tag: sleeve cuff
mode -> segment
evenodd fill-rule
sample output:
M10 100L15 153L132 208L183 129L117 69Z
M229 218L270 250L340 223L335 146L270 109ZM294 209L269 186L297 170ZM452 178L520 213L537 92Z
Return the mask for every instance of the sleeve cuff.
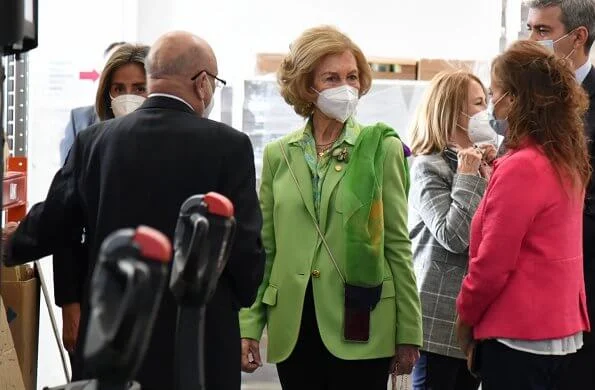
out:
M396 344L399 345L404 344L411 345L415 345L419 347L423 347L423 331L421 327L410 327L412 326L405 327L401 326L397 328L396 337Z

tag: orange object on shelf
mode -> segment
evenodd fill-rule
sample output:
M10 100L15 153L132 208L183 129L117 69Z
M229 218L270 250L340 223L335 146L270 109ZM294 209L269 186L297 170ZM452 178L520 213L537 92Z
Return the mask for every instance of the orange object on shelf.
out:
M3 183L3 206L5 210L20 206L26 204L26 178L25 173L8 171L4 176Z
M27 158L23 157L10 157L3 178L3 208L7 213L6 217L7 221L13 221L17 222L25 217L27 209Z

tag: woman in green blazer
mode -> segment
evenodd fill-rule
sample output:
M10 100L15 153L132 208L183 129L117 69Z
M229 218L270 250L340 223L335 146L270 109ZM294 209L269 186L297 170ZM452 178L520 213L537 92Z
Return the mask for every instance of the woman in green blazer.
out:
M282 96L307 122L304 128L267 145L264 154L260 199L264 219L262 235L267 254L265 274L254 305L240 313L242 344L242 370L252 373L260 364L259 342L266 324L268 339L268 361L276 364L283 389L350 389L385 390L389 372L400 374L410 373L422 342L422 332L420 306L412 264L407 222L408 171L403 146L394 130L382 124L362 126L352 118L359 98L371 88L371 72L364 54L347 36L329 26L306 30L292 45L278 72Z

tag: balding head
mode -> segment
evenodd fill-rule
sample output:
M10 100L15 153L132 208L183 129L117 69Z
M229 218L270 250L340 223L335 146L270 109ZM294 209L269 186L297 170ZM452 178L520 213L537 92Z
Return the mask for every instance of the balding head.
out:
M145 66L147 74L149 93L168 93L182 98L194 107L200 115L212 97L214 90L208 91L209 87L205 84L210 82L210 88L214 87L214 80L209 80L209 75L218 75L217 63L213 49L206 41L188 32L177 31L167 33L162 36L153 44L147 57Z

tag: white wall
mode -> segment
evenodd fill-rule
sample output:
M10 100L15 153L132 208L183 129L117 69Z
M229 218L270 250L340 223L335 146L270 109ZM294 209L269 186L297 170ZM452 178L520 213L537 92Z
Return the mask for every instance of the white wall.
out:
M290 43L306 28L322 24L333 24L348 34L361 47L367 56L377 56L410 58L429 57L463 59L485 59L497 54L501 27L501 0L453 0L449 1L433 0L380 0L370 1L338 0L302 0L298 1L278 0L226 0L215 2L199 2L192 0L172 0L175 5L170 23L163 18L158 25L165 29L182 29L191 31L207 39L213 46L219 59L220 75L231 79L250 76L253 72L256 52L286 52ZM146 29L139 29L139 39L150 41L156 37L156 28L147 34ZM145 0L143 4L165 7L160 0Z
M138 39L143 42L151 43L162 33L172 30L187 30L199 35L211 43L217 55L219 66L219 75L234 87L233 125L241 129L241 114L243 90L243 80L254 75L257 53L282 53L288 51L288 46L304 29L322 24L332 24L348 34L362 49L367 56L406 58L489 59L498 53L501 30L501 0L381 0L367 1L343 0L224 0L216 2L209 2L190 0L172 0L169 4L161 0L139 0L139 18Z
M29 199L31 203L44 199L51 180L59 164L58 146L71 108L92 103L97 83L78 80L78 72L101 68L102 52L108 43L121 40L136 41L150 44L162 33L176 29L189 30L207 39L215 49L219 62L220 76L229 81L240 91L234 95L242 97L243 79L253 76L256 52L286 52L290 42L306 28L321 24L332 24L349 34L368 56L415 58L423 57L465 59L488 59L497 53L500 35L501 0L383 0L369 1L335 0L223 0L216 2L181 0L54 0L40 2L40 46L30 55ZM41 308L38 387L57 385L64 382L57 348L53 340L46 310ZM42 264L51 289L51 262L47 258ZM240 117L234 114L234 125L238 125ZM234 105L241 110L241 99ZM61 318L60 312L56 310L59 323Z

